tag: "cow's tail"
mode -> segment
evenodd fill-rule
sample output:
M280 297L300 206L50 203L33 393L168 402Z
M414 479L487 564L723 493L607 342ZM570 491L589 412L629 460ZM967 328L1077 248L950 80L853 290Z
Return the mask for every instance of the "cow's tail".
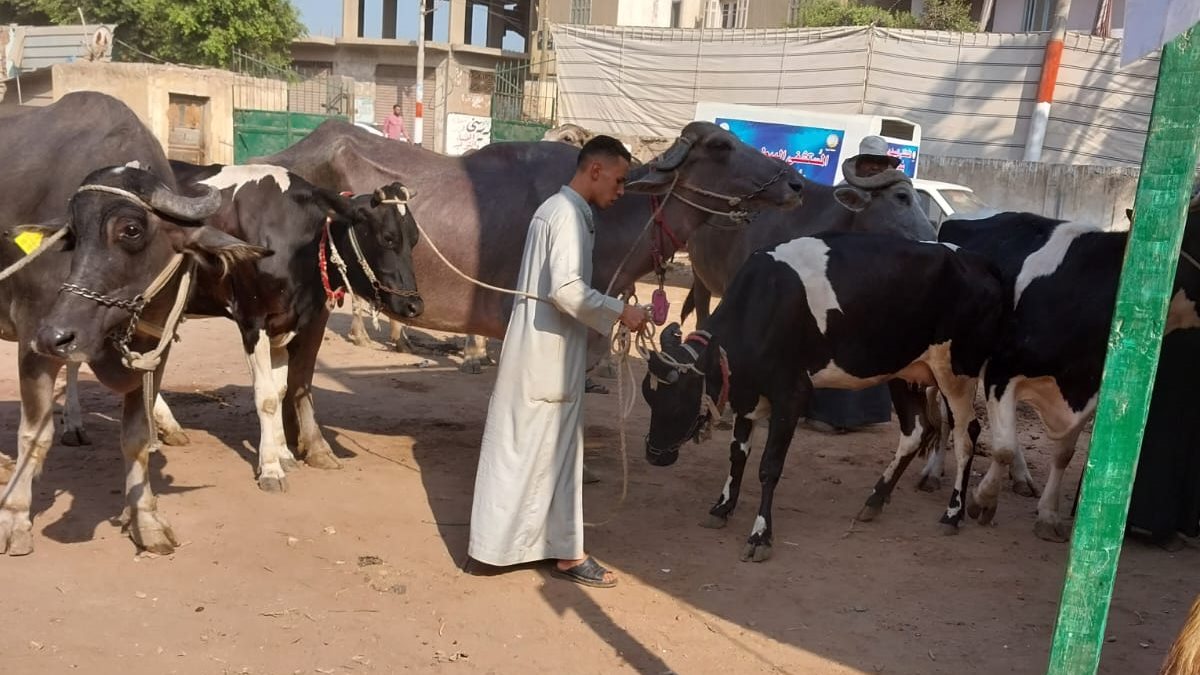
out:
M694 285L689 291L682 305L681 316L680 322L682 323L686 321L688 316L693 312L695 308Z

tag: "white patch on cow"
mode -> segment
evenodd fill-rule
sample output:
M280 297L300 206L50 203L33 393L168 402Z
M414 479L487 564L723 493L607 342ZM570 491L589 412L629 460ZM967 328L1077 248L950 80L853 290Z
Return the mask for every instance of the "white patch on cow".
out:
M853 390L866 388L891 378L887 374L866 378L862 378L849 374L832 359L825 367L810 376L814 386L820 388L848 389Z
M247 184L261 181L269 177L274 179L281 192L286 191L290 185L290 178L287 170L282 167L270 165L231 165L223 167L217 174L198 182L201 184L210 186L220 190L234 186L234 197L239 190Z
M270 344L272 348L277 349L285 347L293 340L296 335L296 331L289 331L289 332L275 336L270 339Z
M1097 227L1088 223L1066 222L1057 226L1046 243L1039 249L1027 257L1016 280L1014 290L1014 308L1018 305L1022 292L1037 278L1053 274L1062 263L1067 251L1076 238L1084 234L1103 231Z
M752 535L760 535L764 533L766 528L766 523L764 517L761 515L757 515L752 528Z
M951 341L946 341L929 347L911 363L895 373L883 373L868 377L860 377L849 374L833 359L817 372L809 374L814 387L854 390L867 388L891 379L900 379L912 384L927 386L936 386L936 372L949 372L950 349Z
M1200 327L1200 316L1197 312L1196 303L1187 296L1182 289L1177 291L1172 298L1169 306L1165 329L1165 333L1169 333L1175 330L1194 328Z
M730 499L731 489L733 478L732 476L728 476L722 492L721 504L728 503Z
M957 251L961 248L957 245L949 242L936 242L939 244L953 251Z
M814 238L799 238L780 245L768 253L771 257L790 266L796 273L804 286L809 308L821 333L825 334L827 326L827 318L830 311L841 311L833 288L827 274L829 246L824 242Z
M766 398L760 396L755 408L748 414L744 417L752 421L763 420L769 417L771 412L771 404ZM749 450L749 442L745 444L747 454Z

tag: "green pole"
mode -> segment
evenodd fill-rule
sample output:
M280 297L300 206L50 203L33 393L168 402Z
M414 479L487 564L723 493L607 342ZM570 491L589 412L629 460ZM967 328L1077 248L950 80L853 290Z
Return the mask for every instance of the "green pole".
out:
M1085 675L1097 672L1137 462L1160 350L1163 328L1197 161L1197 133L1200 126L1200 38L1195 26L1164 46L1135 204L1136 208L1120 280L1092 440L1072 542L1048 671L1049 675Z

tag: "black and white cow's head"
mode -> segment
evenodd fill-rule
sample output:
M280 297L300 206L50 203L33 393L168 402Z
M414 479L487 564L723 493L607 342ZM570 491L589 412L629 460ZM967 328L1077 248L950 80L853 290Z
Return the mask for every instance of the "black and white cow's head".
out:
M347 282L359 297L372 298L383 313L394 319L405 319L419 316L423 311L423 301L418 292L413 265L413 249L419 241L419 233L409 202L416 195L398 181L374 190L371 194L341 196L349 206L342 204L333 208L346 228L339 228L333 235L347 262L350 278Z
M220 191L204 187L198 196L186 196L151 173L133 166L102 168L90 174L69 201L67 246L74 250L68 278L52 308L42 319L34 340L34 347L39 353L77 361L95 360L105 348L107 338L141 311L142 297L159 278L169 273L177 254L197 259L201 264L218 266L225 271L238 262L255 260L273 254L269 249L251 245L202 222L220 208L222 201ZM162 295L174 296L173 290Z
M651 352L648 361L648 371L642 385L642 394L651 409L650 427L645 440L646 460L655 466L669 466L677 460L681 446L688 440L700 441L715 417L719 416L729 395L730 377L727 358L719 345L715 344L711 335L703 331L696 331L683 340L679 324L674 322L664 329L660 341L662 352Z

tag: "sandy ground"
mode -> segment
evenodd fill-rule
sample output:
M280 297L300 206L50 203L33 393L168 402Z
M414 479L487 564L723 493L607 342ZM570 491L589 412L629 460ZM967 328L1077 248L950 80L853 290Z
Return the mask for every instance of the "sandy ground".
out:
M621 477L615 380L604 381L615 394L587 396L587 459L604 480L585 489L588 520L613 520L588 532L588 548L621 575L617 589L590 590L552 578L536 565L490 577L462 573L479 440L495 369L473 376L458 373L456 356L396 354L382 346L360 349L343 340L350 320L345 308L333 317L316 378L318 417L344 463L341 471L297 470L285 495L259 492L252 473L258 431L247 369L231 322L189 321L165 379L165 395L192 441L155 456L153 483L162 510L185 545L169 557L140 556L112 522L122 508L116 398L84 372L83 405L92 448L54 448L36 488L33 556L4 558L3 673L347 673L370 672L553 673L1037 673L1045 670L1068 549L1032 536L1035 501L1004 492L996 526L965 525L957 538L939 535L936 523L948 494L915 491L915 465L877 522L849 526L897 441L894 423L843 436L798 432L776 497L776 555L761 565L738 561L760 494L755 471L748 471L742 502L726 531L698 527L727 476L727 440L722 433L700 446L689 445L674 468L654 468L643 461L640 443L649 416L641 399L626 427L631 437L629 497L618 506ZM1100 670L1113 673L1154 673L1200 587L1196 546L1174 553L1126 541ZM0 448L13 455L19 414L14 344L0 343ZM1048 465L1043 431L1026 415L1021 433L1036 480L1044 482ZM1070 501L1082 462L1080 453L1067 477ZM677 316L685 291L671 287L672 316Z

